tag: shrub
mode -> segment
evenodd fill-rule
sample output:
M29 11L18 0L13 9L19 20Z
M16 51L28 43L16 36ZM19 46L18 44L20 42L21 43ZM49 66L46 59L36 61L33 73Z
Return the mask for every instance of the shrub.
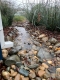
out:
M10 4L7 3L9 2L1 2L1 7L2 19L3 26L6 27L11 25L13 20L14 13L13 6L12 8Z
M46 29L51 30L53 31L57 29L57 28L60 29L60 6L56 5L56 3L53 7L53 5L49 6L50 4L50 2L48 6L48 3L42 3L44 4L40 3L36 5L31 8L32 9L27 11L26 9L27 13L26 14L27 18L32 24L38 26L36 25L41 25L46 26Z
M15 21L20 22L18 21L22 22L26 20L27 19L23 16L17 15L15 15L13 19L13 21Z

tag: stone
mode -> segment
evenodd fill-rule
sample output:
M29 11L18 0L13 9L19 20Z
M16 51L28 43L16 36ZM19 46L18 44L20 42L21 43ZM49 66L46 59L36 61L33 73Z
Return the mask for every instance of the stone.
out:
M54 48L59 47L60 47L60 42L59 42L55 44Z
M12 69L10 69L11 75L11 77L15 77L17 74L17 72Z
M47 70L49 67L46 63L42 63L42 67L43 65Z
M45 73L45 71L41 70L38 71L38 76L41 77L43 77Z
M26 50L22 50L18 52L18 55L24 56L25 53L26 55L27 51Z
M11 65L12 70L13 69L16 69L16 66L15 65Z
M47 42L48 41L48 37L43 37L42 40L43 42Z
M47 79L43 79L41 80L45 80Z
M46 79L50 78L50 74L46 69L44 76L45 80Z
M20 65L23 65L23 63L21 62L16 62L16 64L15 64L18 68L22 66Z
M39 58L36 56L35 55L32 59L33 62L38 63L39 62Z
M32 47L33 50L37 50L37 51L41 48L34 45Z
M59 80L60 80L60 68L57 68L56 71L56 78Z
M40 35L39 36L40 39L46 36L45 34L42 34Z
M49 39L50 43L55 44L57 43L57 39L56 39L52 37L52 38Z
M29 73L29 71L23 68L20 68L22 69L18 70L19 73L26 77L28 77Z
M32 69L36 69L39 65L40 64L31 64L33 65L29 65L28 68Z
M34 80L36 79L32 79L30 80Z
M44 71L45 69L45 67L44 66L40 66L39 69Z
M16 64L16 62L20 62L20 58L16 55L11 55L13 56L8 57L5 62L5 65L10 66L14 64Z
M56 78L56 74L55 73L51 73L51 76L54 80Z
M40 77L36 77L36 80L41 80L41 78Z
M54 46L49 46L49 49L52 49L53 47Z
M25 77L21 75L21 78L19 79L24 80L29 80L29 77Z
M33 52L36 56L38 52L39 51L35 50Z
M8 56L8 52L5 48L4 50L3 48L2 53L3 58L5 58L5 60Z
M47 63L51 65L52 65L53 62L50 60L48 60Z
M60 50L59 50L55 52L56 55L60 54Z
M31 79L35 78L36 76L34 71L30 70L29 77Z
M45 46L50 46L52 44L49 42L44 43L47 45Z
M60 50L60 47L56 47L58 48L55 48L55 52L56 51Z
M37 56L42 59L51 59L52 57L50 53L48 53L50 52L44 49L46 48L40 48L39 52L38 52Z
M20 78L20 74L18 74L16 75L14 80L22 80Z
M2 71L2 74L3 78L8 80L10 76L10 73L7 71Z
M36 41L33 41L33 44L37 46L39 46L40 43Z

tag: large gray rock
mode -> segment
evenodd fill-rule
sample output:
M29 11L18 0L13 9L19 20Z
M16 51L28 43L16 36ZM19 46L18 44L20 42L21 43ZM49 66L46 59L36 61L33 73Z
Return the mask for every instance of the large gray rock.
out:
M49 52L44 49L46 48L40 48L39 52L38 52L37 56L42 59L51 59L52 57Z
M5 63L7 66L11 66L12 65L17 63L15 62L20 62L20 58L16 55L11 55L13 56L8 57L5 62Z
M56 39L52 37L52 38L49 39L50 43L55 44L57 43L57 39Z

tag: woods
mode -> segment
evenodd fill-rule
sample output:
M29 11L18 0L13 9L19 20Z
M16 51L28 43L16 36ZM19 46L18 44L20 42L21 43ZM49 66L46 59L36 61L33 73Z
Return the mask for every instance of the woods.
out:
M58 1L56 0L54 2L51 0L47 0L47 2L43 2L42 0L42 3L37 4L32 7L30 11L28 8L26 15L27 15L27 19L34 25L38 26L42 26L42 25L46 27L46 29L53 31L58 29L59 31L60 27L60 6Z

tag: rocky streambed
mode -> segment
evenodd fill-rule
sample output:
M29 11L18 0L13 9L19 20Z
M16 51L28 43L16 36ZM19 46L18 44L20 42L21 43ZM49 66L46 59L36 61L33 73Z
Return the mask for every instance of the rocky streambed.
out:
M49 38L46 34L43 33L42 35L39 30L35 30L35 31L32 29L28 29L28 31L26 27L25 29L26 25L25 27L17 27L17 25L11 33L10 31L10 35L7 36L10 36L10 37L6 39L10 39L11 36L11 35L14 36L15 36L15 34L19 35L13 38L15 39L12 39L14 42L14 47L10 49L6 49L2 50L3 60L3 61L0 66L0 67L4 66L3 67L1 70L1 78L2 76L1 80L60 80L60 41L59 43L57 39L53 37Z

